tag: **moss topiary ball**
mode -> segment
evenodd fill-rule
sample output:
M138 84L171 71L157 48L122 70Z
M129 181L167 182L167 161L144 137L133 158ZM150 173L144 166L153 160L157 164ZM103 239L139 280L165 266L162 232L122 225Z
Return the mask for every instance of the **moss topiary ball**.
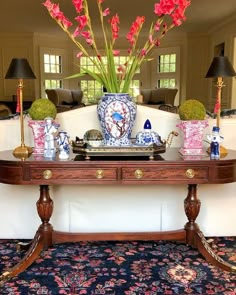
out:
M190 100L186 100L179 108L179 116L181 120L186 120L184 121L191 120L204 120L206 115L206 110L204 106L200 101L193 99L188 99Z
M38 99L33 102L29 110L29 114L33 121L34 120L43 120L47 117L50 117L54 119L56 118L57 110L55 105L53 102L46 98L40 98L42 99Z

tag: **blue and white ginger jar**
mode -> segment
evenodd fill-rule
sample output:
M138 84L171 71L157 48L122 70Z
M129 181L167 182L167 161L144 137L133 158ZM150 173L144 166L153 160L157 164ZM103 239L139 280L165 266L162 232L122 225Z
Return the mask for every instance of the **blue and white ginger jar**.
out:
M98 104L97 109L98 118L102 129L104 145L109 146L126 146L131 145L131 136L132 130L136 117L137 107L135 103L129 95L130 94L118 93L106 93L101 99Z

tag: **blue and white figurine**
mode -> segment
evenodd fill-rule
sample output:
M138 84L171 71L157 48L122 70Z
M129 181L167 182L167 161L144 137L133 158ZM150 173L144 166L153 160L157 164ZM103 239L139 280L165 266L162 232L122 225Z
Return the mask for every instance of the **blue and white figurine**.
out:
M69 138L68 133L64 131L60 131L57 138L57 142L59 146L59 159L63 159L64 160L69 158L70 149Z
M158 145L162 145L161 138L157 132L152 131L152 128L150 120L147 119L144 124L144 128L142 132L138 132L136 136L136 142L134 142L138 145L150 145L154 143Z
M53 118L49 117L46 117L44 121L44 157L47 158L54 158L56 154L55 141L55 140L54 136L58 129L60 125L55 123L54 122Z
M214 126L212 130L212 134L208 135L207 138L211 141L210 148L210 158L213 159L220 159L220 142L222 142L223 138L219 133L220 129L219 127Z

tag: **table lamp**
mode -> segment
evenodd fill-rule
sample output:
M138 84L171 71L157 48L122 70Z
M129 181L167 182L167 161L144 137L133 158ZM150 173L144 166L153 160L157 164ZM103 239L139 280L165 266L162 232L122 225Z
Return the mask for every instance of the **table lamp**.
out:
M216 113L217 117L216 116L217 120L216 125L218 128L220 124L221 104L221 95L222 87L225 86L223 82L223 77L232 77L236 76L236 73L233 67L230 62L226 56L218 56L213 58L213 60L207 73L205 77L208 78L217 78L217 82L216 84L217 90L216 105L215 103L214 113Z
M20 119L21 141L21 145L17 147L13 150L13 154L15 157L22 158L27 158L32 152L33 151L31 147L26 146L24 142L24 128L23 107L23 79L36 79L36 78L26 58L13 58L11 62L5 77L5 79L18 79L18 84L17 93L19 105Z

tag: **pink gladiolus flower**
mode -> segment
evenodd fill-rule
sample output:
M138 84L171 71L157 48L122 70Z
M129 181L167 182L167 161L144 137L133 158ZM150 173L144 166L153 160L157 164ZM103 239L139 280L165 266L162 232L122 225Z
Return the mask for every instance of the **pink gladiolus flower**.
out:
M93 40L91 38L87 38L86 40L87 44L91 46L93 44Z
M190 1L188 0L160 0L160 2L155 4L155 6L154 13L158 15L158 16L167 15L171 15L177 7L179 10L180 8L181 14L184 14L185 9L190 5Z
M155 23L154 30L157 32L159 32L160 28L160 23L158 21Z
M158 15L159 16L166 15L170 15L174 10L175 6L173 2L171 1L169 1L173 3L163 3L165 2L161 0L159 4L157 3L155 4L155 8L154 13Z
M80 53L77 53L76 57L79 59L79 57L80 59L83 54L82 52L78 52Z
M135 38L140 30L141 30L142 26L145 21L145 17L143 15L142 17L138 16L135 21L136 22L133 22L131 27L130 30L126 36L127 39L130 43L132 46L135 42L136 38Z
M116 13L116 15L112 17L113 18L107 21L111 23L111 27L113 40L116 40L119 36L119 26L120 20L119 22L119 17Z
M113 50L114 57L115 56L119 56L120 52L120 50Z
M153 44L154 43L153 36L151 35L149 35L149 40L150 44Z
M147 50L143 48L141 51L141 56L145 56L147 54Z
M87 25L88 21L87 16L85 15L82 15L78 16L75 18L77 21L79 25L80 30L83 30L86 25Z
M63 14L60 10L59 5L60 4L53 4L51 7L51 11L50 11L52 16L58 19L62 18Z
M58 4L55 4L53 3L49 0L48 0L42 4L47 7L48 10L52 17L56 19L61 22L63 26L67 29L71 26L72 26L72 22L70 22L60 10L60 8Z
M80 30L78 26L73 33L73 37L75 37L79 36L80 32Z
M159 46L161 38L170 30L174 27L181 25L186 18L185 13L186 8L190 5L190 0L157 0L153 8L155 18L151 21L151 25L145 41L139 49L139 35L145 22L145 16L137 16L126 35L128 43L128 51L126 64L121 64L117 69L115 57L120 55L120 51L114 49L116 39L119 38L120 26L120 20L118 14L115 14L107 20L111 31L109 34L104 20L110 13L110 9L103 7L104 0L98 0L94 1L97 5L100 22L104 41L105 51L110 62L108 67L104 57L100 55L99 47L96 43L97 34L93 31L90 11L89 6L93 0L71 0L77 14L74 19L74 28L70 28L73 24L62 12L58 4L53 3L53 0L44 0L43 4L46 8L53 19L57 22L78 48L77 58L80 59L83 54L88 58L94 56L90 60L94 67L89 74L105 87L108 92L113 92L128 93L129 89L134 76L138 69L146 62L151 59L146 58L153 48ZM80 72L77 77L81 76ZM86 47L90 49L88 52Z
M70 22L67 18L63 18L61 21L64 27L67 29L74 24L71 23L73 22Z
M43 4L48 10L51 10L53 4L50 0L46 0Z
M171 14L171 16L173 20L174 25L178 26L182 24L182 20L185 20L186 18L182 10L178 8L172 13L174 14Z
M130 43L132 46L135 42L135 39L133 35L134 34L128 33L126 36L127 39Z
M84 31L79 34L83 37L84 37L87 43L87 44L92 45L93 43L93 38L92 40L91 35L89 31Z
M121 65L117 68L118 72L123 73L125 72L125 67Z
M106 16L110 14L110 10L111 9L107 8L103 11L103 16Z
M86 39L90 38L90 32L86 31L82 31L84 32L81 32L81 36L82 36Z
M158 46L156 47L160 46L160 40L156 40L155 42L155 46Z
M73 3L77 13L81 13L83 6L83 0L72 0Z

